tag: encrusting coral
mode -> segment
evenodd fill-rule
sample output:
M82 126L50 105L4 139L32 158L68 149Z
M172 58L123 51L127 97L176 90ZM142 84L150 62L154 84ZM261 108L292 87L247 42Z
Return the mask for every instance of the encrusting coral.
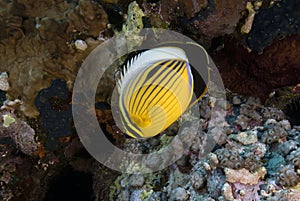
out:
M80 0L78 3L70 1L62 1L58 4L54 0L37 2L32 0L20 1L15 0L0 4L0 26L3 31L0 35L0 63L1 61L0 72L4 71L9 74L10 90L7 92L11 99L21 98L23 102L21 109L25 115L32 117L36 117L38 112L34 105L34 100L38 92L42 89L48 87L53 79L58 78L66 80L70 90L81 63L91 51L95 47L101 43L97 38L100 32L107 28L108 21L108 17L102 6L94 1L88 1ZM88 45L86 51L77 51L74 44L77 39L85 40ZM57 9L48 9L53 6Z
M284 128L275 120L270 120L265 123L264 128L266 129L263 134L262 137L262 141L265 143L270 144L276 142L280 141L278 140L283 140L287 135L288 134Z
M24 153L28 155L32 155L36 152L39 145L35 138L35 132L28 124L17 117L12 111L5 109L1 109L0 112L1 119L0 120L0 139L6 137L10 137L15 143L18 148L19 149Z
M297 149L293 151L287 156L287 160L297 168L300 169L300 148L297 148Z
M295 172L294 167L291 165L287 165L283 167L282 168L280 172L278 177L279 183L280 185L288 187L295 186L300 180L300 178L297 172Z

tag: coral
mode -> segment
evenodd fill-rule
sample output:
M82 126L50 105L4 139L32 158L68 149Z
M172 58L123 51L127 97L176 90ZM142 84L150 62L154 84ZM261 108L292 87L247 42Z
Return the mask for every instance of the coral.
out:
M257 130L249 130L245 132L241 132L237 134L233 134L228 137L231 139L233 139L245 145L252 144L257 142Z
M269 46L264 49L263 55L259 55L254 52L249 52L241 45L239 45L237 41L231 38L224 39L224 48L212 57L218 68L222 77L225 86L232 91L250 96L259 97L261 101L265 101L270 93L274 91L274 89L284 86L289 86L298 84L298 75L294 72L299 72L300 59L296 53L300 51L300 35L293 35L282 40L276 40ZM263 29L267 31L269 29Z
M262 135L262 142L264 142L268 144L273 144L271 143L277 142L283 139L284 138L286 138L288 134L286 130L275 120L267 120L269 121L265 122L264 127L266 129Z
M249 128L249 123L251 119L248 117L244 115L239 115L236 120L237 122L237 126L238 124L241 128L245 130L245 129Z
M265 165L266 169L268 170L268 174L272 176L275 176L281 169L281 168L285 163L285 159L281 155L274 152L270 154L269 154L268 158L269 158Z
M242 167L243 165L243 160L239 153L238 152L233 150L229 150L225 148L221 149L219 149L214 153L216 154L219 161L219 166L224 167L226 167L234 169L238 169Z
M265 174L266 176L267 170L263 167L262 167L253 173L249 172L249 170L243 168L238 170L234 170L229 168L225 168L226 180L227 181L231 183L235 183L238 182L244 184L250 185L257 184L259 180L260 179L264 178Z
M271 196L266 199L266 201L289 201L286 194L288 193L279 192L275 192L274 195Z
M189 196L188 190L187 192L184 188L179 187L175 189L172 192L170 199L170 201L184 201L188 200Z
M291 165L287 165L283 167L282 167L279 173L278 177L278 181L280 185L287 187L291 187L296 185L300 180L300 179L299 175L295 171L293 166Z
M134 192L139 192L141 200L153 199L164 200L190 200L194 201L199 200L239 200L243 201L254 200L258 201L279 200L285 200L298 196L297 192L291 184L296 185L299 180L299 170L298 161L300 128L296 127L292 127L279 110L271 107L266 107L260 103L258 99L252 98L246 98L240 95L233 94L228 97L228 107L225 127L222 131L226 137L223 144L215 145L214 150L207 155L200 154L206 139L207 130L207 126L203 124L203 130L197 135L189 149L184 151L181 161L173 164L165 171L156 173L161 176L156 180L153 174L145 176L142 186L138 185L132 185L133 180L139 180L132 176L123 174L124 178L121 183L120 191L115 193L116 196L126 198ZM132 146L139 153L146 153L160 149L171 141L173 137L164 135L160 138L159 143L156 140L152 143L126 141L125 147ZM275 131L279 133L283 133L279 139L275 143L268 144L265 139L269 130ZM201 107L204 108L217 107L221 107L218 99L208 98L203 100ZM237 117L240 115L247 117L249 126L244 130L238 125ZM162 158L149 158L146 163L154 166L161 165ZM178 141L172 150L182 151L183 143ZM204 114L201 121L205 122L209 115ZM191 128L196 126L197 120L192 120ZM184 136L185 140L189 140L189 136ZM288 170L281 167L290 167ZM283 176L289 179L282 179ZM138 190L143 189L143 193ZM235 98L235 104L232 103Z
M234 105L240 105L242 102L240 98L236 95L234 95L232 99L233 106Z
M259 182L255 184L250 185L248 184L244 184L237 182L235 183L233 183L233 188L235 189L234 193L234 197L239 200L244 201L249 201L247 200L256 201L260 201L261 199L258 193L261 182Z
M297 148L297 142L293 140L288 140L288 141L280 143L278 149L279 147L279 152L280 150L281 154L285 156L289 154L289 153Z
M289 191L287 195L287 200L300 200L300 182L298 182L298 184L294 187L290 189L290 193Z
M240 114L242 114L246 115L252 119L257 120L255 121L260 121L262 117L261 118L260 114L254 110L261 106L260 100L256 98L252 97L249 97L246 102L245 104L241 104L240 109Z
M106 13L102 7L94 1L78 1L79 5L75 5L77 1L68 1L64 0L59 2L53 0L38 2L31 0L4 1L0 6L0 26L3 31L0 35L0 72L7 72L9 76L10 90L7 92L11 99L19 98L24 102L21 109L28 117L36 117L38 113L37 109L34 105L34 100L38 92L42 89L48 87L54 78L60 78L66 80L70 89L82 61L91 51L95 47L102 42L96 40L100 31L107 28L108 20ZM84 39L88 45L87 51L76 51L74 43L75 39Z
M274 119L278 121L282 120L283 118L284 120L284 115L283 111L273 107L265 107L262 109L263 119Z
M0 74L0 90L3 91L7 91L9 90L8 75L6 72L4 72Z
M253 144L248 147L243 147L243 150L239 150L237 146L235 149L224 148L216 150L215 154L216 154L218 159L218 163L215 162L213 163L219 167L235 169L245 168L250 170L253 171L262 166L261 159L265 155L266 151L266 148L264 144L260 143L256 143L254 144Z
M257 156L253 153L249 153L249 154L244 156L245 160L244 158L244 167L249 170L251 171L255 171L256 170L263 165L261 161L261 157Z
M297 84L294 88L293 86L292 92L296 94L300 95L300 84Z
M206 183L206 177L204 172L203 171L199 171L199 170L195 172L192 175L191 179L192 185L195 190L198 190L204 187Z
M189 27L193 27L193 29L205 35L210 38L212 38L224 35L233 33L239 20L241 17L240 12L245 9L245 2L241 1L231 0L231 2L220 0L213 2L208 0L207 6L202 9L196 16L189 21L189 25L187 29L192 29Z
M141 200L141 196L142 190L140 189L136 190L133 190L133 191L130 196L130 201L143 201Z
M224 198L229 201L234 199L232 189L229 183L225 183L222 188L222 193Z
M53 81L50 87L45 89L41 90L36 97L35 104L38 109L40 113L40 117L42 121L44 129L48 135L48 140L45 146L50 149L55 149L56 143L59 137L71 136L72 130L72 117L69 93L65 82L58 79Z
M138 187L142 187L144 183L145 179L143 175L139 174L135 174L137 175L132 175L129 180L129 182L131 186L132 187L136 188Z
M183 153L182 158L164 170L145 175L129 175L123 174L117 179L116 173L106 169L100 165L96 168L89 163L92 159L83 149L78 139L72 135L70 104L70 90L78 69L84 58L99 44L107 38L103 32L107 29L117 34L107 22L116 16L110 13L108 7L114 8L122 20L127 17L121 12L131 1L94 0L61 1L49 0L41 2L30 0L14 0L0 2L0 53L0 70L8 73L10 86L7 95L9 99L20 98L24 104L19 106L26 116L38 116L37 107L40 114L38 120L28 119L28 124L35 128L39 138L47 135L47 148L55 148L51 140L65 142L57 151L50 151L42 158L26 156L22 163L1 161L5 168L1 174L2 184L15 185L11 182L23 181L26 185L7 189L5 198L0 191L0 199L10 198L10 194L18 199L43 194L35 191L29 191L29 187L46 191L41 187L49 185L48 181L50 176L68 163L77 168L93 174L92 178L93 188L97 200L124 200L229 200L234 199L247 200L260 200L259 187L267 182L277 179L281 186L274 185L272 190L266 191L267 196L262 200L277 200L282 199L299 200L296 195L299 190L289 187L299 180L299 149L300 131L297 121L289 123L281 111L270 104L268 108L262 105L258 99L244 97L240 95L233 95L226 100L205 96L200 106L201 120L195 118L183 132L182 138L175 142L170 152ZM253 51L249 53L244 47L239 46L241 37L250 37L238 35L241 28L236 26L241 17L247 1L201 0L174 1L168 0L144 0L137 3L143 2L143 12L135 2L130 5L127 20L119 34L127 34L134 41L130 45L138 44L140 40L135 35L144 27L148 26L147 21L149 16L152 25L166 26L194 37L206 45L220 40L222 44L218 48L210 47L214 54L224 56L217 64L229 89L258 96L264 100L274 88L289 84L293 85L298 84L299 58L299 36L293 36L277 41L265 48L262 56ZM139 142L126 139L114 123L110 107L102 108L102 104L96 104L96 114L101 127L108 135L119 136L121 146L127 151L144 154L161 151L173 138L178 125L154 139ZM14 114L9 108L20 103L6 102L4 107L6 112L1 122L2 130L11 129L19 120L24 121L23 115L19 110ZM211 119L211 107L227 110L226 122L222 124L223 128L208 126L211 121L219 122L219 118ZM106 90L96 95L96 101L107 101L113 84L109 74L99 85ZM149 169L165 165L162 162L170 158L148 158L146 165ZM285 5L286 0L274 1L274 6L266 9L266 4L270 1L264 1L262 8L255 17L259 15L264 15L279 5ZM31 136L16 140L16 147L29 153L33 151L22 148L19 144L35 139ZM221 131L221 135L213 138L217 142L210 147L208 131ZM5 137L0 139L0 147L14 144L10 138ZM226 182L224 170L230 179L227 168L236 169L230 173L238 178ZM197 131L196 139L191 139L189 134L198 129L196 123L201 123L203 130ZM192 147L185 148L185 142L192 142ZM290 107L297 113L298 104ZM232 35L210 40L215 37L222 36L228 33ZM232 42L229 38L238 38L238 42ZM39 119L44 130L39 130ZM214 150L207 156L207 149ZM289 167L280 169L280 164ZM3 99L6 99L6 92L3 92ZM290 179L282 179L278 174ZM250 32L259 28L252 27ZM245 184L249 180L254 184ZM1 151L1 156L8 153ZM11 153L19 155L20 151ZM16 149L12 145L9 150ZM34 109L34 99L37 105ZM256 21L253 26L258 26ZM26 189L21 191L15 189Z
M297 168L299 169L300 167L300 148L297 148L297 149L293 151L287 156L287 160L291 162L291 164L292 164Z
M35 139L35 132L27 123L16 117L16 116L13 112L5 110L1 110L0 113L1 117L0 122L0 138L6 137L10 137L16 144L19 149L24 153L28 155L33 155L37 149L38 145L38 144Z
M209 196L215 199L219 199L218 198L222 193L222 187L225 183L226 182L226 178L223 172L219 169L213 169L207 176L207 189Z
M79 40L81 39L77 40L76 40L74 44L75 44L75 48L82 51L86 50L88 46L87 47L87 43L83 40Z
M211 39L217 37L222 36L226 34L230 34L234 32L238 22L242 16L240 12L246 8L246 1L230 0L231 1L220 0L216 1L206 0L180 0L176 1L170 0L162 0L155 3L144 1L143 6L147 15L151 21L151 24L160 28L165 28L166 26L173 30L176 30L185 33L205 45L209 44Z
M244 130L254 126L256 125L260 125L262 118L260 114L255 110L258 109L260 107L260 103L258 99L253 98L249 98L246 102L240 105L240 112L239 110L240 115L238 116L236 121L237 125L241 126Z
M241 28L241 33L244 34L248 34L250 31L251 30L254 19L254 17L256 13L251 2L247 2L246 7L248 11L248 15L245 21L245 23Z
M140 44L141 44L143 38L139 36L140 31L144 28L142 17L145 15L142 10L136 2L137 1L134 1L130 3L128 7L128 14L126 22L123 25L122 30L123 31L115 33L118 35L121 35L125 37L126 38L128 42L127 43L129 49L131 49L136 46Z
M80 0L78 5L72 11L67 13L67 17L68 17L70 21L67 30L67 32L77 32L86 33L90 35L95 38L99 37L100 30L102 30L106 29L107 25L107 21L108 17L106 13L103 9L102 6L95 2L91 1L86 1Z
M162 14L164 20L168 21L173 20L170 18L174 17L174 12L178 12L177 15L179 14L180 15L185 16L189 19L195 16L201 9L206 7L207 5L207 0L198 0L194 1L190 0L184 1L185 0L180 0L177 2L166 0L161 0L161 16Z
M9 144L5 145L1 143L0 144L0 153L1 157L0 166L0 199L3 200L12 200L14 196L15 192L11 187L11 183L13 183L15 179L15 175L17 171L17 167L23 163L24 159L18 156L14 156L14 147Z
M262 52L264 48L272 43L275 39L279 38L283 38L289 35L300 33L300 27L299 13L296 11L300 9L300 3L296 0L283 0L275 3L268 8L262 8L255 16L253 24L253 27L250 32L246 39L249 48L257 51Z
M166 199L164 198L162 193L160 192L155 192L154 194L153 192L149 198L149 201L162 201Z

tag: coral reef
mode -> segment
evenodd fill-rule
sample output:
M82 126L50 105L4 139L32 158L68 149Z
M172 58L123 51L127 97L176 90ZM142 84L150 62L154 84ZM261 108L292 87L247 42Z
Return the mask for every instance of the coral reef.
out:
M54 142L57 142L58 138L62 137L71 136L72 132L72 117L70 101L70 95L67 88L65 81L59 80L54 80L49 88L44 89L39 92L35 100L35 105L39 111L41 120L46 133L48 138L46 145L47 149L55 149L54 147L58 145Z
M282 168L279 174L279 184L283 185L281 186L285 186L289 187L294 186L298 183L300 179L299 175L295 171L293 166L291 165L287 165Z
M239 183L251 185L256 184L258 183L259 179L264 178L264 177L267 172L267 171L264 167L259 169L256 172L252 173L249 172L249 170L243 168L238 170L235 170L227 168L224 170L226 175L226 180L231 183L235 183L239 182Z
M136 189L144 189L144 193L139 192L141 200L145 200L153 198L160 200L232 200L237 199L245 201L252 200L273 200L295 196L298 196L297 191L289 192L285 189L290 189L294 188L300 180L297 171L299 170L298 161L299 152L297 148L299 146L296 140L298 131L292 128L288 121L284 120L284 116L277 109L263 106L257 99L252 97L246 98L240 95L232 94L228 100L228 112L226 120L228 124L226 132L228 136L226 142L220 146L217 144L214 152L203 157L201 154L196 154L199 148L197 148L202 142L196 138L189 150L185 151L184 163L180 162L173 165L168 169L161 172L162 176L157 181L158 190L146 184L154 180L157 174L144 175L142 182L138 186L134 183L139 180L134 176L122 175L123 186L121 191L114 191L114 197L127 196L136 196ZM239 126L239 115L247 115L247 127L243 128ZM270 130L278 132L278 139L270 141L265 140L271 136L268 135ZM155 150L155 145L160 147L163 143L149 144L151 150ZM207 131L205 129L201 135L203 137ZM207 100L203 99L202 108ZM249 138L254 139L246 143ZM213 107L219 107L217 103ZM138 149L142 149L135 145Z
M86 1L80 0L77 6L76 1L60 1L60 4L56 1L37 2L32 0L20 1L17 0L4 2L0 4L0 24L2 31L0 37L1 54L0 59L0 71L6 71L9 75L9 80L11 87L7 94L13 99L21 98L23 102L22 110L27 116L32 117L37 116L38 112L33 103L38 91L49 86L53 78L60 78L66 80L70 89L82 61L101 41L97 40L99 33L105 29L108 23L107 15L102 6L93 1ZM74 44L77 39L85 40L88 45L87 51L77 51ZM48 8L53 7L53 9Z
M264 127L266 129L262 135L262 141L265 143L270 144L276 142L277 142L283 138L285 138L288 134L283 126L279 124L281 123L276 121L277 120L270 119L269 120L265 122Z
M235 168L241 168L243 164L242 158L237 151L230 150L226 149L218 149L215 154L217 155L219 161L219 165L222 167Z
M299 80L300 60L298 54L300 50L299 23L299 4L297 0L263 1L229 0L138 0L137 2L112 0L50 0L44 1L22 0L0 1L0 117L0 200L52 200L56 199L107 200L163 200L205 200L209 201L239 200L243 201L254 200L270 201L275 200L300 200L300 169ZM182 152L183 156L169 167L154 173L133 175L118 173L108 169L93 159L85 149L76 135L72 126L71 105L72 86L77 72L84 59L95 47L115 34L127 35L132 47L140 43L140 38L136 36L143 27L168 28L185 34L194 39L206 48L216 63L228 92L227 100L205 95L200 102L200 117L188 119L188 124L183 124L184 116L174 125L155 138L140 141L126 138L116 126L108 103L114 83L112 69L100 81L96 97L96 115L101 128L110 141L125 151L140 154L159 152L170 143L179 127L183 127L181 139L175 141L169 152ZM227 113L219 136L210 136L209 131L217 131L219 126L209 127L210 120L219 123L219 118L211 119L210 113L214 107L217 111L225 109ZM159 167L164 165L165 158L158 155L147 158L146 167ZM198 132L194 139L190 139L190 132ZM192 141L191 147L186 147L183 142ZM283 92L277 87L286 87ZM239 94L246 94L254 97L247 97ZM197 129L200 122L203 129ZM212 146L210 140L215 142Z
M0 74L0 90L3 91L7 91L9 90L8 75L6 72L4 72Z
M300 9L300 3L296 0L280 0L282 1L277 1L272 4L269 8L264 8L260 9L258 13L255 16L253 23L253 27L247 36L246 41L249 48L257 51L262 52L265 47L270 45L275 39L279 38L283 38L289 35L296 34L300 34L299 24L300 26L300 18L299 14L296 10Z
M161 0L155 3L149 2L144 2L143 7L153 26L165 27L167 26L172 29L178 31L183 32L205 45L210 46L210 39L228 34L232 34L235 30L240 19L242 18L241 11L245 9L246 5L246 1L231 0L230 2L222 0L215 1L207 0L186 0L188 1L181 0L177 1Z
M24 153L29 155L33 155L37 150L38 146L38 144L35 139L35 132L27 123L16 117L16 115L12 112L14 111L1 110L0 113L1 118L0 123L0 138L9 137L13 140L18 148L19 149Z
M300 59L296 53L299 51L300 45L300 38L297 34L280 40L275 40L272 44L264 49L264 53L261 56L254 52L249 52L241 45L239 45L235 39L229 38L225 39L224 48L214 55L212 55L214 61L217 65L223 79L224 85L231 90L239 93L259 97L263 101L267 99L270 93L275 89L284 86L289 86L298 84L298 76Z
M293 151L288 155L287 160L291 162L291 164L292 164L297 168L299 169L300 167L300 148L297 149ZM295 147L294 145L293 148ZM289 150L291 150L290 148Z

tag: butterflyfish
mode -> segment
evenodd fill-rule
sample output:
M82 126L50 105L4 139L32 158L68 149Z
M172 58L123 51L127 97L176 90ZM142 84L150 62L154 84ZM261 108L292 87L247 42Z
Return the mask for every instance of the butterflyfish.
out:
M200 82L194 79L200 75L194 76L195 69L190 64L186 52L183 48L175 46L162 46L141 52L128 61L124 67L117 84L119 95L119 106L122 125L124 132L128 135L134 138L145 138L152 137L160 133L169 127L173 123L192 105L206 92L207 86L206 81L200 78ZM195 94L194 92L196 85L202 85Z

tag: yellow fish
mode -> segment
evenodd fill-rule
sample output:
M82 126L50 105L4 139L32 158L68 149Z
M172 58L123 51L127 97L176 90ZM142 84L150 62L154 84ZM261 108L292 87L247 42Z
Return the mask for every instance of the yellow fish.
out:
M122 125L126 134L134 138L144 138L153 137L169 127L173 123L192 105L206 92L207 88L206 84L201 77L199 82L195 82L194 72L196 72L190 64L186 53L182 48L173 46L164 46L151 49L143 52L137 55L127 62L118 82L119 104ZM200 86L195 94L197 94L196 101L194 97L195 83Z

